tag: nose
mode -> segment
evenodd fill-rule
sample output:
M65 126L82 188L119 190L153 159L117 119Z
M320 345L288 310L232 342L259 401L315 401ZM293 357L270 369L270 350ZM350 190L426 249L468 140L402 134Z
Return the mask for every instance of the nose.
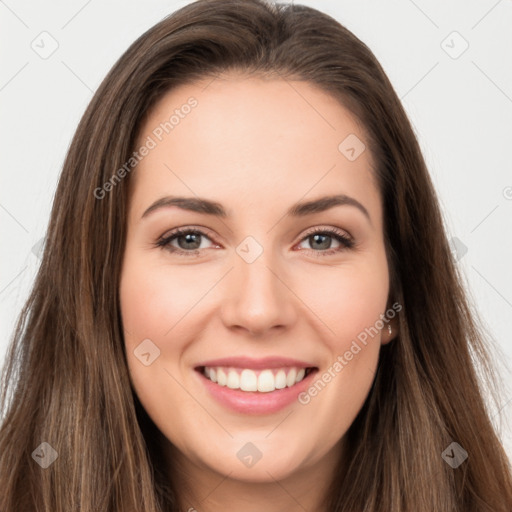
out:
M223 323L228 329L246 331L255 337L268 337L274 331L290 328L297 318L297 304L298 300L287 282L286 274L278 264L275 258L271 258L270 251L264 251L258 258L250 264L237 255L234 263L234 267L225 280L225 288L222 302L221 313Z

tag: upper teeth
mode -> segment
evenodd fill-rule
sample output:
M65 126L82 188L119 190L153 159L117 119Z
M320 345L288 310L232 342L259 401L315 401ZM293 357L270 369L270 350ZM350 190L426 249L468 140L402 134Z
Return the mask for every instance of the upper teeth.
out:
M243 391L250 391L269 392L287 387L290 387L299 382L305 377L305 368L300 368L293 367L277 369L267 369L259 371L254 371L250 369L240 369L221 367L204 367L204 375L212 381L222 386L226 386L232 389L240 389Z

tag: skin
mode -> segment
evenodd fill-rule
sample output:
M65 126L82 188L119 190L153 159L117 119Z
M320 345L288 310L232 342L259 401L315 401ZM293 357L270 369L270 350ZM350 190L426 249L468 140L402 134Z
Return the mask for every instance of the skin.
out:
M352 132L365 141L364 129L339 102L312 84L231 74L171 89L150 113L140 132L138 148L159 124L193 96L199 103L139 164L131 176L127 238L120 284L121 310L128 363L133 386L146 411L163 435L170 472L179 485L182 510L215 511L221 510L268 511L295 511L300 506L309 511L323 511L322 499L344 447L344 435L363 405L373 381L381 345L396 337L396 319L392 321L393 335L384 327L306 406L296 402L275 414L245 415L220 406L208 393L194 367L203 360L238 355L253 357L284 356L311 362L324 373L364 330L374 324L389 307L389 271L384 247L381 197L374 180L372 156L367 148L355 161L349 161L337 147ZM172 206L158 209L141 219L143 212L156 200L166 195L199 196L222 203L231 217L222 219ZM350 195L366 207L370 220L354 206L344 205L301 218L286 217L285 211L298 200L309 200L336 193ZM177 227L197 227L208 235L200 239L200 256L181 256L153 244ZM318 247L307 231L314 227L337 228L356 242L355 248L346 249L334 238L328 238ZM248 264L235 250L250 235L262 246L263 254ZM147 367L133 353L144 339L151 339L161 354ZM236 454L249 441L261 451L262 457L253 467L245 467ZM191 252L183 238L170 245ZM334 254L321 255L332 248L342 248Z

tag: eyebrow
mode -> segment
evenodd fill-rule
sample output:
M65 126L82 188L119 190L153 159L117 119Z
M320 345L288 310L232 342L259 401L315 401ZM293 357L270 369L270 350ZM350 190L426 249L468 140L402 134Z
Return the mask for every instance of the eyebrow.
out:
M167 207L174 206L184 210L210 215L222 218L229 218L228 213L220 203L203 198L191 197L165 196L157 200L146 209L141 218L144 218L156 210ZM286 214L293 217L302 217L313 214L323 212L337 206L352 206L360 210L371 223L371 219L367 209L356 199L344 194L337 194L339 195L324 196L314 200L296 203L290 207Z

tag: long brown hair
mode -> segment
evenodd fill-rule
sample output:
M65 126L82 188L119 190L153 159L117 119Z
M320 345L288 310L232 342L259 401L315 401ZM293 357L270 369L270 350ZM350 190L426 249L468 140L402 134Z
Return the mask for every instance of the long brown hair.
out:
M66 157L56 192L40 269L11 341L3 373L1 404L4 418L0 432L0 511L5 512L133 511L160 512L178 510L178 496L157 449L162 436L146 414L131 387L124 349L118 290L122 257L125 244L129 173L99 200L97 191L131 158L142 120L159 99L174 86L232 70L309 82L332 94L358 118L367 131L369 148L377 163L376 176L384 203L385 238L394 299L402 305L398 338L382 348L377 372L370 394L347 434L348 463L333 475L327 509L338 512L470 511L509 512L512 508L512 481L510 464L493 425L484 399L486 390L499 401L492 363L483 332L465 294L446 236L438 202L413 130L388 78L368 47L330 16L301 5L268 4L258 0L200 0L177 11L140 36L121 57L99 87L80 122ZM469 457L455 469L441 455L454 441L467 451ZM37 449L52 453L45 441L58 456L46 469L36 463Z

